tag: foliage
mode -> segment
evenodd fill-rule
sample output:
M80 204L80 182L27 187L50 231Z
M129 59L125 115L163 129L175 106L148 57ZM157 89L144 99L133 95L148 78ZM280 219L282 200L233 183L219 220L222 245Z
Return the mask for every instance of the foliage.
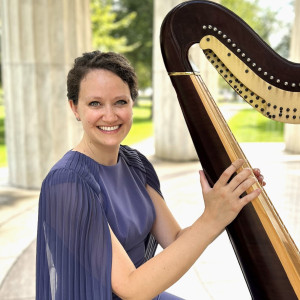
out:
M138 47L138 43L130 43L125 35L115 36L114 31L127 30L129 26L136 17L136 12L131 12L125 15L117 20L117 13L113 11L113 5L112 1L95 0L91 0L91 12L92 34L93 47L104 52L111 51L122 53L124 53L132 51Z
M240 1L232 0L221 0L221 4L231 10L247 23L266 43L269 43L269 39L270 35L274 29L274 26L276 18L276 12L272 11L268 8L263 10L259 5L258 0L238 0Z
M290 54L291 31L291 27L287 30L287 34L284 35L274 49L278 54L287 59L289 58Z
M139 88L144 89L151 86L152 78L152 50L153 28L153 0L145 0L141 1L131 0L114 0L118 4L115 9L118 14L118 20L123 18L130 13L136 13L136 18L134 18L127 28L121 28L115 31L115 36L126 36L128 40L129 44L137 45L137 47L131 51L126 53L126 57L131 61L136 70L139 81Z
M270 120L259 113L257 111L250 108L251 109L244 109L240 111L231 118L228 123L230 127L238 142L283 142L284 139L283 134L283 123L277 122L273 120Z
M285 58L289 57L290 40L291 32L291 19L284 20L280 20L276 17L278 17L279 11L269 8L262 8L259 3L263 1L255 0L241 0L237 1L233 0L221 0L221 4L225 6L234 12L246 22L262 39L274 49L277 53ZM280 42L272 45L270 40L273 35L278 33L280 31ZM284 5L288 6L294 6L294 0L284 1Z
M1 46L2 38L2 25L1 16L0 19L0 87L2 87L2 74L1 69L2 71L2 44Z
M104 51L114 51L124 54L132 64L136 71L138 76L140 89L145 89L151 86L152 78L152 54L153 0L145 0L141 2L134 0L91 0L91 14L93 38L93 44L94 48Z

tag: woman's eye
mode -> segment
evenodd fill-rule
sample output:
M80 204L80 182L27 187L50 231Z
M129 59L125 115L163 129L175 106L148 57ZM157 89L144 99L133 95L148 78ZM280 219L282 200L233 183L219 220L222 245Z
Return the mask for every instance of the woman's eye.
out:
M127 101L125 100L119 100L118 99L117 104L122 105L128 104L127 103Z
M93 101L89 103L89 106L91 106L95 107L100 105L101 104L97 101Z

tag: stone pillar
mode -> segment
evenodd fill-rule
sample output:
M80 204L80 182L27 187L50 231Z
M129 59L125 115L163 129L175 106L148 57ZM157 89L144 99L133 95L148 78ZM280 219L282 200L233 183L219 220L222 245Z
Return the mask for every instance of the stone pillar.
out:
M292 30L291 42L290 53L290 60L294 62L300 63L300 0L295 0L294 5L294 9L295 15L294 22ZM289 152L296 153L300 153L300 125L296 124L285 124L284 128L285 150Z
M153 90L154 112L154 127L155 149L155 155L160 158L176 161L184 161L197 159L197 155L195 150L182 113L175 91L167 74L162 58L159 39L161 25L164 18L169 11L178 4L186 1L174 0L154 0L154 20L153 63ZM193 58L193 62L201 67L200 69L202 77L207 84L209 91L217 91L217 72L210 67L200 48L197 45L196 49L191 50L190 54Z
M91 49L91 33L89 9L89 0L1 0L3 33L2 40L2 62L4 87L6 142L8 157L9 183L14 186L25 188L39 188L42 180L53 164L69 149L78 141L81 136L80 126L72 115L68 106L66 95L66 75L72 64L74 59L83 52Z

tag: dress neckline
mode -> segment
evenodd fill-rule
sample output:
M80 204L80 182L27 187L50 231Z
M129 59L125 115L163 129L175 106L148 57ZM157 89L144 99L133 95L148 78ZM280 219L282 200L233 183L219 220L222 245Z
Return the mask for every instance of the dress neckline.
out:
M116 168L121 164L120 154L120 150L119 150L117 163L113 165L105 165L98 162L96 160L85 154L76 150L71 149L69 152L69 153L73 153L77 155L79 157L83 157L88 160L99 166L103 168L111 169Z

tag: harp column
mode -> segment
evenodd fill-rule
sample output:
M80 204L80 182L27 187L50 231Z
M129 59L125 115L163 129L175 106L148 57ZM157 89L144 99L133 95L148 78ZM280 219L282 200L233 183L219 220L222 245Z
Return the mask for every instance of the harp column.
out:
M186 1L174 0L154 0L154 19L153 62L153 92L154 114L154 131L155 155L160 158L176 161L185 161L197 159L197 155L195 150L182 113L176 94L164 65L160 48L159 37L161 24L167 13L178 4ZM209 90L216 92L218 74L212 68L204 56L200 47L194 45L190 52L194 65L198 66L200 72Z
M292 30L291 42L290 55L290 60L295 62L300 63L300 0L295 0L294 5L295 18ZM285 146L287 151L295 153L300 153L300 124L285 124L284 130L285 132L284 136L285 140Z
M91 33L89 9L89 0L57 0L53 1L41 0L37 1L29 0L0 0L2 12L3 37L2 42L2 59L5 109L6 113L5 125L6 131L6 143L8 156L9 184L24 188L39 188L42 180L49 169L81 136L80 128L69 110L66 95L66 73L73 63L74 58L91 47Z

